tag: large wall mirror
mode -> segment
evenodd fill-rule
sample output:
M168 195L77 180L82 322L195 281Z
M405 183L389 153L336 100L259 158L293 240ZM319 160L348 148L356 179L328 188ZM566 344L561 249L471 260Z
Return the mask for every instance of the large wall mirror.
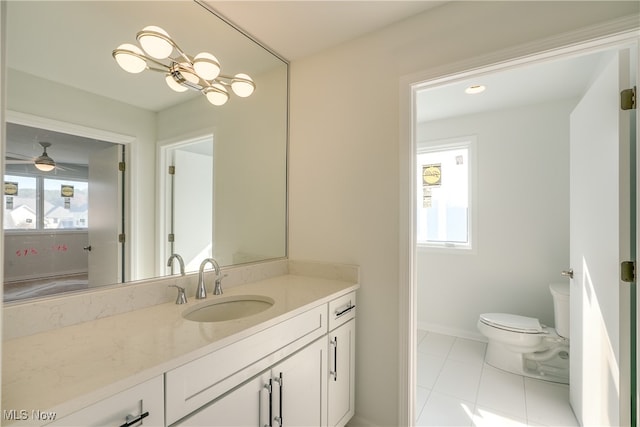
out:
M214 257L222 267L286 257L287 195L288 64L217 16L207 4L199 1L7 1L6 6L6 61L3 68L7 83L4 196L4 287L5 303L178 273L178 262L169 268L166 261L174 253L181 254L187 272L196 271L203 258ZM162 28L190 58L207 51L219 60L222 75L248 74L257 87L251 97L236 97L231 90L227 104L215 107L200 90L173 91L166 83L166 74L147 70L134 74L123 71L111 55L123 43L138 45L136 34L148 25ZM35 160L45 154L56 162L51 171L36 169Z

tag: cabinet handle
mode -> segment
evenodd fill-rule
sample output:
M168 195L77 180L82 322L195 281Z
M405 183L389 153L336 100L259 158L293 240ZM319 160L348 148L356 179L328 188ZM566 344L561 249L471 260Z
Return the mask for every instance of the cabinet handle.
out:
M330 341L330 344L334 346L334 370L329 372L334 377L334 381L337 381L337 360L338 342L337 337L333 337L335 339Z
M279 384L279 416L272 418L278 423L280 427L284 427L283 420L283 376L282 372L280 372L279 377L277 377L273 380Z
M147 411L136 417L135 417L131 415L127 415L126 420L126 422L119 427L129 427L139 422L143 419L150 415L148 411Z
M270 379L268 384L265 384L264 387L268 392L269 400L269 411L268 424L266 424L262 427L272 427L271 420L273 419L272 408L273 404L272 397L272 380Z
M355 304L353 306L350 301L349 304L349 306L344 309L336 309L334 313L335 314L335 318L338 318L346 314L356 307Z

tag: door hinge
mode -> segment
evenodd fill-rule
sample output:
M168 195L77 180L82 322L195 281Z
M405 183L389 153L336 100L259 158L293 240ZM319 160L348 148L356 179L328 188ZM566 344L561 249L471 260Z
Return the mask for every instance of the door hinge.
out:
M630 110L636 108L636 88L635 86L632 88L623 90L621 93L621 110Z
M621 280L624 282L631 283L635 282L635 261L623 261L621 264Z
M119 162L118 165L118 170L122 172L126 171L125 170L125 162Z
M168 242L173 243L175 240L175 235L174 233L170 233L169 235L168 233Z
M122 233L118 235L118 242L121 243L125 243L125 235L126 234Z
M175 166L172 165L168 167L168 171L169 175L175 175Z

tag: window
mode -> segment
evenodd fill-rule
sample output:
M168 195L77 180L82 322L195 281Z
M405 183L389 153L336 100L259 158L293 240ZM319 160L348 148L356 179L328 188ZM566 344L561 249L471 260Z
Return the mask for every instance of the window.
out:
M417 242L420 246L440 248L473 249L473 214L472 203L475 136L460 139L419 144L417 154L417 188L418 192L417 215Z
M88 227L88 182L82 179L48 178L41 176L5 175L4 198L4 230L21 231L19 230L84 229Z

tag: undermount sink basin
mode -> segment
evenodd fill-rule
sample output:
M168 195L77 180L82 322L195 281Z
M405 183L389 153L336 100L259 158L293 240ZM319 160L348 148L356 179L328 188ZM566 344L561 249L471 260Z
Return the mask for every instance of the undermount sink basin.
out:
M268 297L256 295L239 295L223 297L201 303L184 311L182 315L185 319L198 322L216 322L225 321L247 317L261 312L273 306L274 300Z

